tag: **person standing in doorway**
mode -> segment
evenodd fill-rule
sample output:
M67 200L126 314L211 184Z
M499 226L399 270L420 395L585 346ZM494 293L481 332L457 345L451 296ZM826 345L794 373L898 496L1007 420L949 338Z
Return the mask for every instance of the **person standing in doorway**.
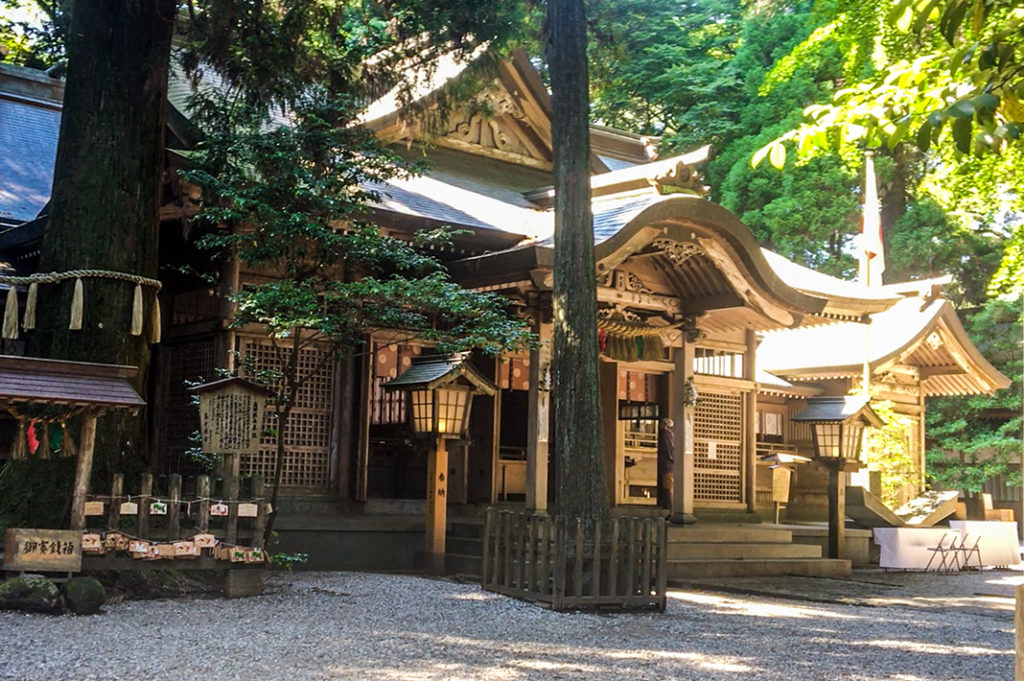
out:
M675 440L674 433L674 421L670 418L662 418L659 425L657 448L658 487L657 494L658 506L671 514L674 479L673 471L674 467Z

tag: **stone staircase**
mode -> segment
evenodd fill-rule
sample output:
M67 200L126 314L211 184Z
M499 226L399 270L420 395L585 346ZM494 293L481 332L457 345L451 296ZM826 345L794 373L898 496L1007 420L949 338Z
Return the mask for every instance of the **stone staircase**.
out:
M483 518L473 517L453 518L449 523L446 541L446 573L451 574L470 575L480 577L482 570L482 562L484 527Z
M794 543L792 530L769 525L726 523L702 523L683 526L669 524L667 535L668 579L677 582L714 577L762 576L783 574L820 577L849 577L851 561L822 558L821 548L817 545ZM480 575L484 530L482 518L452 518L447 537L446 569L449 574Z
M781 574L821 577L844 577L850 574L851 564L850 560L822 558L821 548L815 545L794 543L792 530L769 525L702 523L684 526L668 525L667 538L668 579L678 581L714 577L760 576Z

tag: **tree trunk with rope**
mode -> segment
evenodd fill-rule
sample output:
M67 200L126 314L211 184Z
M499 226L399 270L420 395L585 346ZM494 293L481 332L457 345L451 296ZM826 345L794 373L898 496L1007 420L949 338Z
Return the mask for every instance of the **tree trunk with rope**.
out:
M129 3L112 0L98 0L93 3L75 3L67 41L68 70L52 194L39 265L39 272L64 272L77 269L99 269L157 278L158 217L164 168L167 79L176 6L175 0L151 0ZM140 336L130 334L135 284L107 279L83 278L84 300L81 331L68 330L74 279L39 287L36 329L27 333L27 352L32 356L136 366L140 370L133 384L145 399L155 289L144 286L144 328ZM108 414L100 418L97 439L97 463L101 468L135 470L147 462L146 414Z

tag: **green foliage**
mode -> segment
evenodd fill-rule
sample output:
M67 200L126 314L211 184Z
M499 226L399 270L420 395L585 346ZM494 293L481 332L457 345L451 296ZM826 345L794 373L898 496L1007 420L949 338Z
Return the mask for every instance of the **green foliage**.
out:
M910 204L907 210L887 231L886 273L894 282L953 274L953 284L946 289L946 295L956 302L970 305L986 299L986 292L991 274L999 263L1003 245L999 239L965 228L956 216L948 212L933 199L927 198Z
M723 205L736 213L751 228L759 242L786 257L823 272L841 276L856 272L856 263L849 252L850 241L859 230L859 205L854 190L858 183L857 176L845 170L840 162L832 158L820 158L798 167L789 168L780 178L776 173L763 169L751 170L745 162L734 165L723 186Z
M74 479L76 458L72 457L61 457L44 459L31 455L24 459L7 461L0 470L0 530L7 527L23 527L65 529L70 516L70 502Z
M220 224L237 226L211 231L198 240L199 246L222 256L234 255L251 267L265 267L272 280L246 287L235 295L237 325L260 323L278 342L322 345L342 354L354 350L370 328L392 329L451 352L477 347L493 353L528 340L522 323L511 319L502 297L463 290L448 279L441 263L403 240L382 234L377 226L364 220L367 205L378 197L382 181L409 173L399 156L379 145L375 136L362 129L338 123L354 117L352 102L320 92L309 96L289 112L293 125L266 128L258 117L209 133L193 158L196 167L186 175L202 187L208 204L203 217ZM197 110L221 122L232 115L209 98L197 99Z
M871 407L885 423L884 427L871 429L868 441L868 463L871 469L881 471L882 501L891 508L897 508L920 492L921 469L911 450L908 434L911 428L916 426L911 419L896 412L892 401L871 401Z
M1003 150L1019 138L1024 122L1024 87L1019 50L1024 13L1014 2L976 2L965 0L902 0L894 5L878 0L867 3L843 1L820 4L832 19L832 37L842 45L865 44L868 38L874 38L870 62L859 60L846 70L850 85L836 93L831 104L816 105L804 110L810 122L780 137L771 147L782 149L782 142L793 141L802 155L814 149L846 145L893 148L904 140L926 151L937 142L953 146L961 155ZM855 21L854 12L873 11L882 21L871 22Z
M291 571L294 567L302 565L308 562L309 554L305 553L290 553L279 552L267 554L269 562L273 567L289 571Z
M929 400L927 421L929 440L927 454L929 475L944 487L975 493L980 492L986 479L995 475L1009 474L1012 484L1019 484L1019 470L1009 463L1021 453L1022 434L1021 427L1022 400L1021 317L1023 299L1019 297L1011 300L992 299L970 316L967 327L979 350L999 369L1012 380L1012 386L993 395L938 398Z
M64 34L67 24L67 13L58 0L48 2L41 0L0 0L0 61L36 69L47 69L56 65L64 59Z

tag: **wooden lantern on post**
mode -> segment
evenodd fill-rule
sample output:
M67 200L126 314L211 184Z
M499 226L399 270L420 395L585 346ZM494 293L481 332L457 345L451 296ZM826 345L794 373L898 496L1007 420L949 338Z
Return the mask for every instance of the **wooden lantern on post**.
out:
M401 375L384 384L385 389L406 391L408 395L407 409L413 431L418 435L433 440L428 462L428 478L426 504L425 553L425 569L428 574L438 575L443 573L445 559L448 456L444 440L463 437L468 429L471 402L474 394L496 395L497 387L481 375L466 360L466 355L452 356L428 356L413 358L411 367Z
M191 390L199 395L200 423L202 446L205 451L224 456L224 475L236 477L239 473L239 459L242 454L253 454L258 453L267 400L275 393L266 387L244 379L233 377L194 386Z
M809 397L807 409L792 418L793 422L807 422L812 428L814 447L816 460L824 464L829 470L828 500L829 504L829 558L842 558L844 544L845 516L845 483L842 472L859 466L864 431L867 426L880 427L885 423L868 405L868 400L863 397L841 396Z

